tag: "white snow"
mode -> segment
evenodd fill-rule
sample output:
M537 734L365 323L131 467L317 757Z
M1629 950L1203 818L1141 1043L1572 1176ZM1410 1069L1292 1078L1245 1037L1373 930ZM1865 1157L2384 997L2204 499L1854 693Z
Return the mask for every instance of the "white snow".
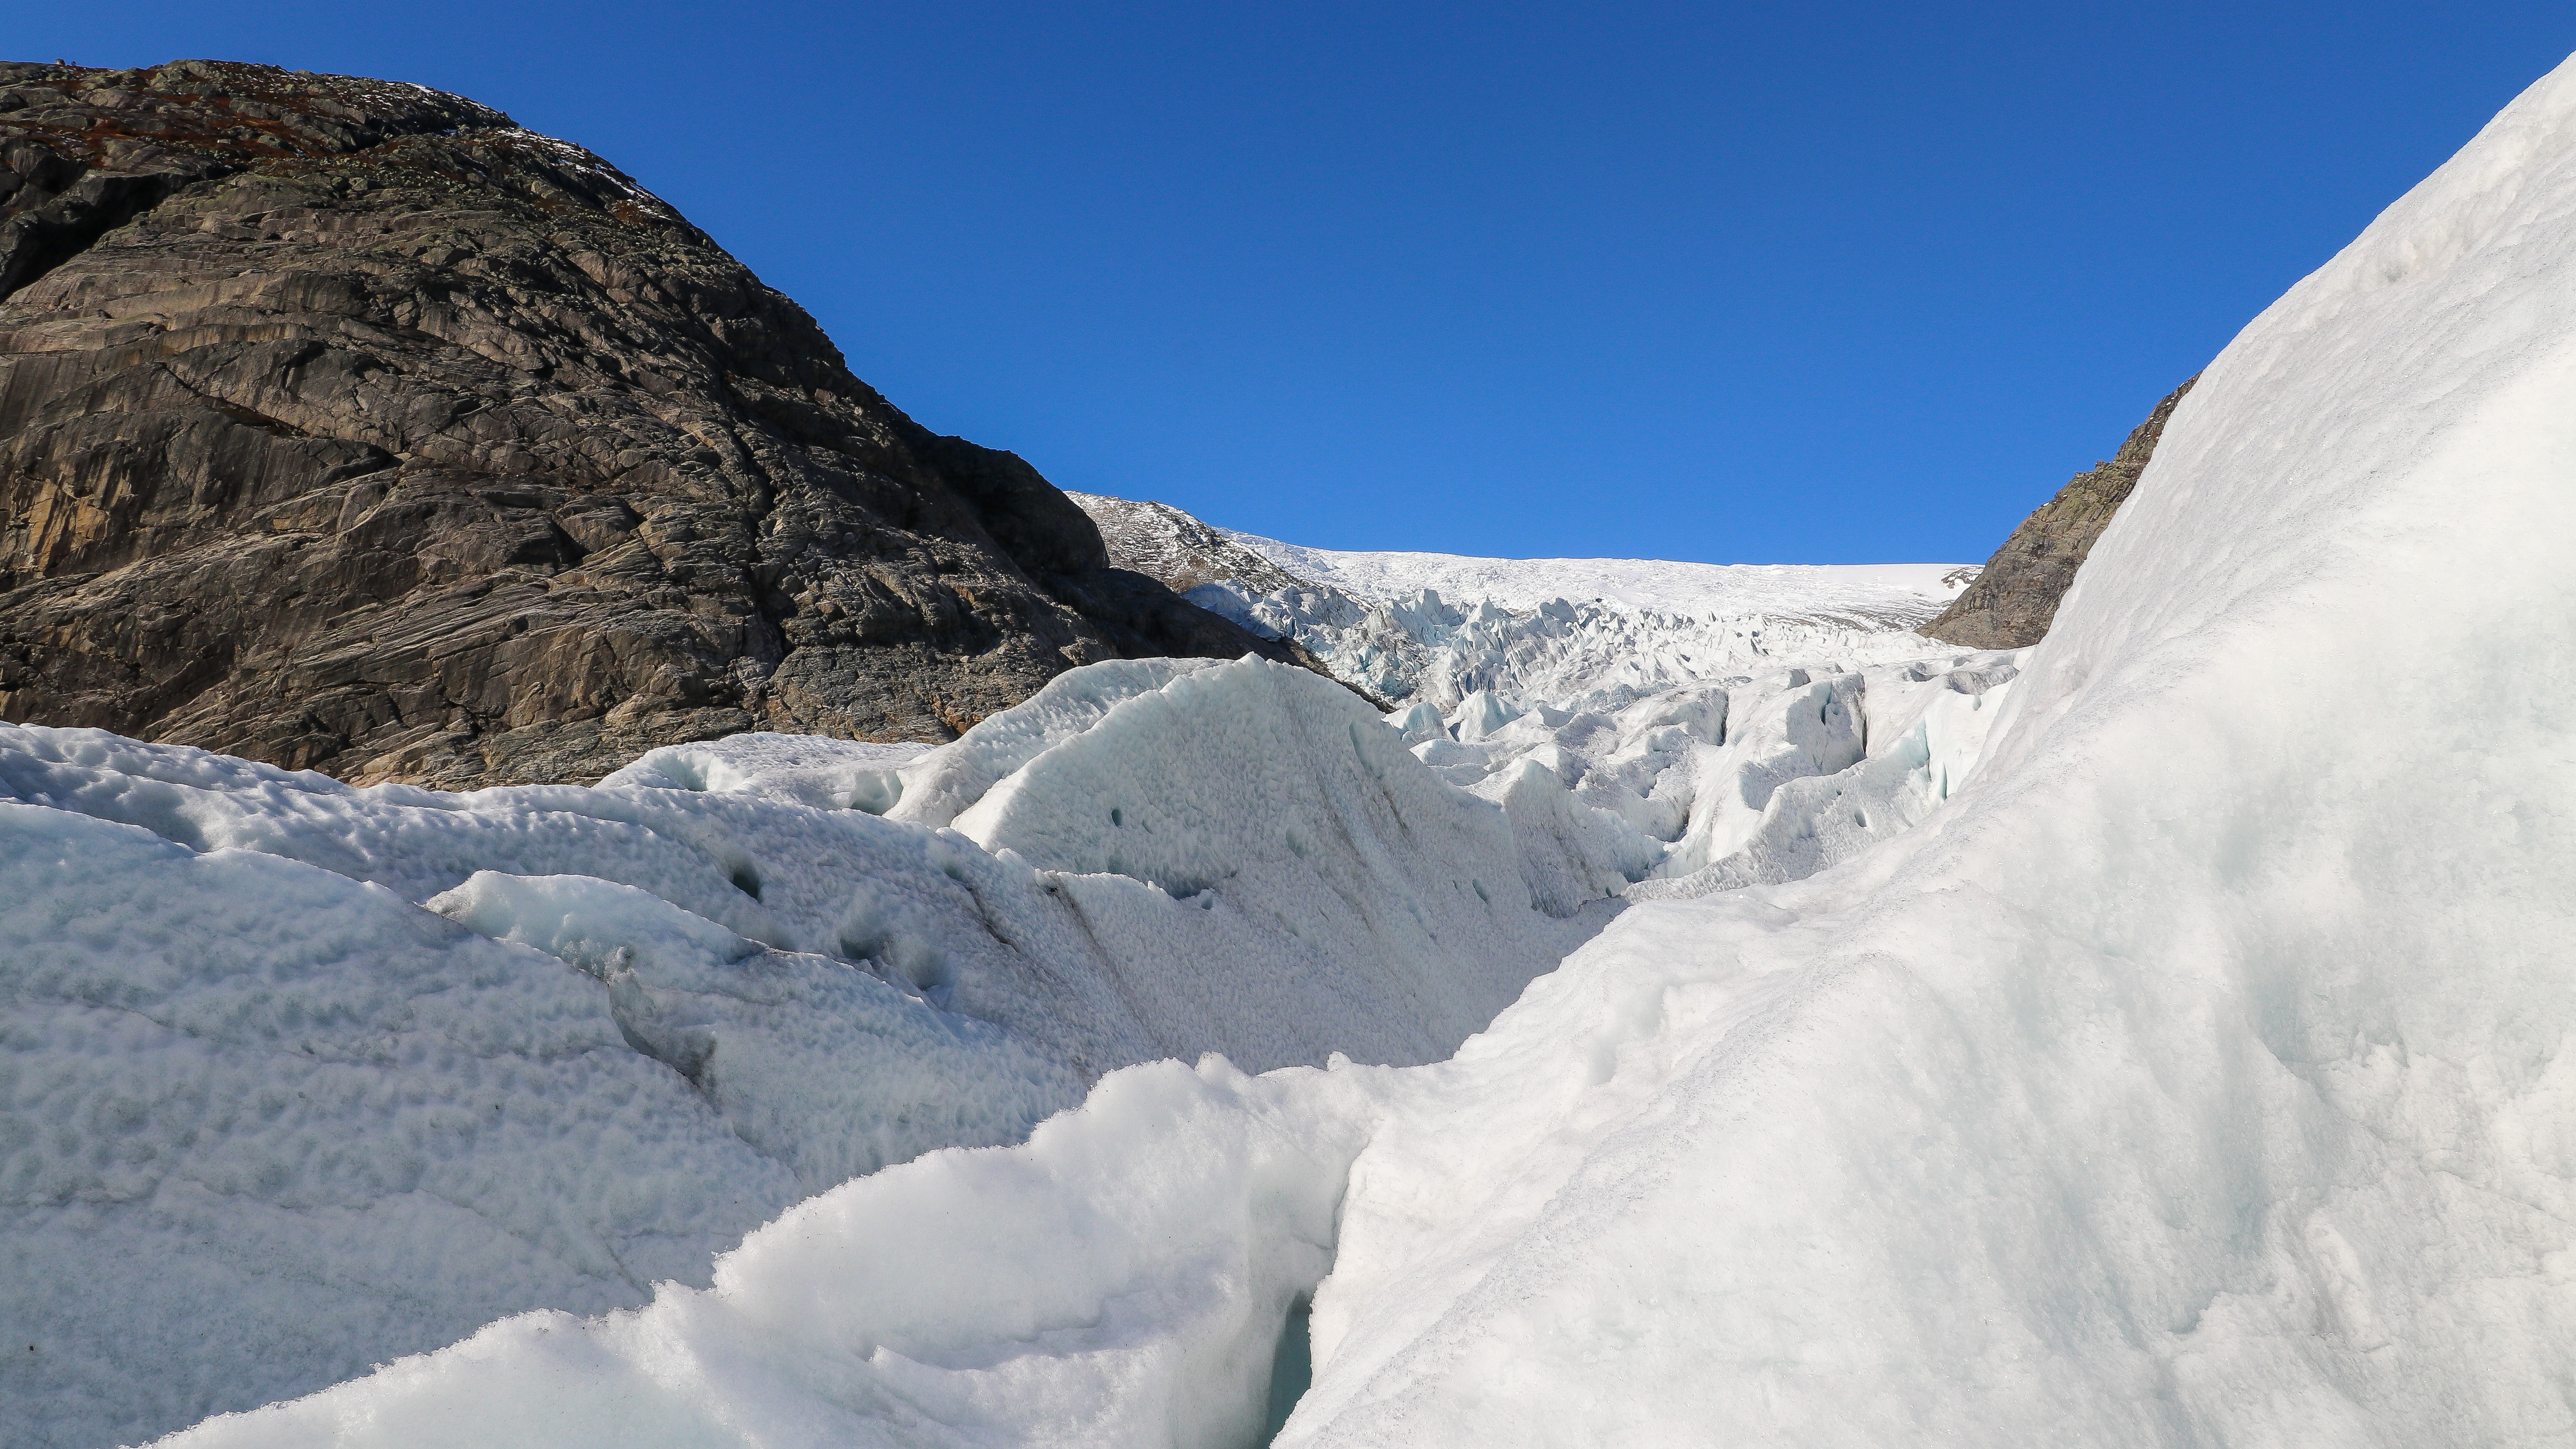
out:
M1692 759L1681 840L1759 874L1791 863L1777 803L1843 776L1824 809L1934 787L1952 798L1918 825L1807 879L1634 906L1443 1062L1241 1074L1219 1061L1131 1065L1016 1147L928 1154L801 1202L721 1261L711 1288L665 1284L648 1306L591 1320L529 1314L305 1400L200 1425L183 1445L1252 1443L1291 1304L1310 1291L1313 1377L1279 1444L2564 1445L2576 1404L2576 1014L2565 927L2576 906L2576 570L2576 63L2549 77L2230 345L2187 400L2042 644L2018 661L1936 659L1902 682L1822 668L1741 700L1677 691L1670 720L1600 716L1611 750L1532 741L1497 787L1513 792L1632 761ZM124 831L114 838L170 876L246 868ZM1068 762L1048 800L1128 785L1106 764ZM1459 751L1578 724L1535 708ZM1411 778L1355 730L1342 745L1368 779ZM43 831L116 829L38 809ZM1165 707L1135 695L1095 728Z
M1141 693L1159 690L1181 675L1213 664L1216 660L1111 661L1061 674L1020 705L980 721L957 740L912 759L902 772L898 803L887 812L891 817L934 827L945 826L1004 779L1049 748L1069 740L1099 722L1116 705Z
M820 737L754 732L702 742L656 748L599 782L604 789L625 786L748 794L823 809L853 808L884 815L902 793L901 769L933 747L919 743L850 742Z
M757 735L657 750L597 787L522 787L456 795L399 786L368 788L92 731L0 727L0 963L7 964L9 1069L0 1079L0 1190L11 1194L9 1321L36 1349L0 1358L0 1407L29 1443L98 1444L305 1392L531 1307L590 1312L643 1301L657 1280L705 1283L713 1255L805 1195L931 1149L1012 1142L1119 1065L1215 1050L1254 1070L1329 1057L1412 1063L1443 1057L1606 918L1616 877L1571 889L1559 841L1529 863L1507 810L1442 785L1355 695L1319 676L1262 660L1093 665L936 750Z

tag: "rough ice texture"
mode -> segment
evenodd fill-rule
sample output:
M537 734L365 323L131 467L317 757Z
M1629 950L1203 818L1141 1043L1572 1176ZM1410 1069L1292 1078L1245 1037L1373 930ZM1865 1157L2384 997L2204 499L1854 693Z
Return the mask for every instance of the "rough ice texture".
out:
M1237 1076L1218 1064L1134 1066L1015 1149L930 1155L807 1201L722 1261L715 1291L670 1286L647 1308L592 1321L527 1316L307 1400L198 1427L184 1445L418 1445L470 1439L642 1445L1248 1442L1288 1305L1311 1287L1313 1375L1281 1445L1634 1443L2499 1446L2567 1443L2576 1357L2576 1001L2564 965L2576 856L2576 574L2576 491L2576 64L2543 80L2352 245L2253 322L2207 371L2002 704L1977 777L1920 827L1809 880L1634 907L1444 1063Z
M923 429L856 378L811 317L605 160L466 100L410 85L193 60L126 71L0 62L0 717L197 745L348 778L451 786L592 780L650 747L766 728L874 739L944 739L1084 661L1283 650L1110 563L1091 520L1021 459Z
M978 724L958 740L908 761L901 773L898 800L889 810L890 817L933 827L946 826L993 787L1052 746L1061 744L1098 723L1115 704L1138 694L1157 690L1203 662L1158 659L1099 665L1058 678L1021 705Z
M826 809L851 808L884 815L901 796L901 769L934 747L923 743L846 741L821 736L752 732L707 741L658 747L600 780L602 788L622 786L751 793L767 798Z
M1333 675L1392 703L1427 700L1445 709L1481 690L1513 700L1617 708L1648 694L1762 666L1829 656L1875 661L1913 658L1939 647L1907 631L1939 612L1978 570L1953 565L1727 566L1645 560L1503 560L1414 553L1349 553L1311 549L1217 529L1170 505L1070 494L1099 524L1113 563L1151 576L1256 634L1301 645Z
M1447 597L1526 611L1553 600L1602 602L1673 614L1772 614L1784 617L1872 617L1901 626L1926 618L1955 596L1957 585L1944 580L1963 566L1954 564L1814 565L1727 565L1659 560L1593 559L1497 559L1414 552L1361 552L1311 548L1228 530L1227 535L1302 580L1332 587L1365 604L1391 603L1429 588Z
M941 750L758 734L657 750L598 787L509 787L460 796L399 785L358 790L323 777L90 731L0 725L0 942L8 1068L0 1077L0 1188L10 1207L5 1297L33 1352L0 1356L0 1411L20 1443L97 1446L312 1389L530 1307L592 1312L642 1301L658 1279L705 1283L712 1255L805 1195L935 1148L1013 1142L1118 1065L1216 1050L1255 1070L1329 1056L1413 1063L1442 1057L1606 918L1616 876L1570 892L1560 846L1532 867L1506 810L1443 785L1355 695L1309 671L1251 660L1116 661L1076 671ZM968 807L967 836L868 812L907 779Z
M1909 661L1945 647L1874 615L1782 616L1740 613L1674 614L1614 603L1550 601L1520 610L1488 600L1460 603L1428 589L1366 609L1332 591L1302 587L1255 598L1209 597L1210 585L1196 592L1211 607L1257 631L1297 640L1337 676L1393 703L1429 702L1447 710L1481 692L1515 703L1544 701L1581 709L1617 708L1662 691L1789 663L1833 657L1859 662Z

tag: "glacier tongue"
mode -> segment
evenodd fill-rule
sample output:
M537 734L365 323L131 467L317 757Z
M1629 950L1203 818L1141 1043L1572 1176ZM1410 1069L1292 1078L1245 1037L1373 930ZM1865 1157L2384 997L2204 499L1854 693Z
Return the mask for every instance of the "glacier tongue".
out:
M1808 565L1717 564L1633 559L1498 559L1415 552L1361 552L1312 548L1227 530L1219 531L1300 581L1333 589L1366 605L1386 605L1428 590L1454 600L1488 601L1506 610L1531 611L1552 602L1599 602L1635 610L1685 616L1769 614L1789 618L1840 618L1887 628L1923 622L1953 599L1979 566L1952 564Z
M1354 553L1309 548L1218 529L1166 504L1073 494L1098 525L1117 565L1151 574L1199 604L1269 638L1295 638L1338 676L1398 705L1426 701L1446 711L1482 691L1516 705L1541 700L1578 709L1615 710L1648 695L1741 672L1825 657L1876 663L1915 658L1943 647L1908 632L1935 616L1980 570L1972 565L1763 566L1596 559L1486 559L1422 553Z
M1383 721L1348 691L1307 671L1251 660L1115 661L1078 670L940 748L754 734L654 750L593 788L521 787L461 795L339 782L88 731L0 727L14 913L6 929L21 1066L5 1115L85 1124L12 1149L24 1199L21 1321L53 1354L0 1362L0 1388L45 1444L97 1443L300 1392L525 1308L595 1312L639 1301L657 1279L703 1284L711 1256L800 1197L939 1148L1011 1143L1122 1064L1215 1051L1252 1070L1342 1058L1416 1064L1448 1054L1638 890L1693 893L1775 873L1660 881L1697 811L1858 756L1763 746L1817 687L1798 669L1652 696L1608 717L1478 695L1458 730L1425 702ZM1836 678L1836 699L1902 714L1957 655ZM1809 847L1784 869L1802 874L1868 841L1773 805L1763 827ZM158 914L120 924L129 897L92 890L84 863L149 849L117 870L149 884ZM85 1023L103 998L150 1021L128 1050L97 1052ZM125 1326L137 1318L213 1331L227 1349L191 1358ZM1884 819L1908 824L1933 800L1907 756L1874 789L1914 792ZM281 1104L297 1104L273 1133L215 1098ZM155 922L177 915L224 936L210 953ZM105 1254L131 1273L104 1302L87 1290ZM337 1062L327 1093L278 1054ZM81 1164L99 1133L121 1142L113 1173ZM332 1232L300 1237L292 1226L315 1211L337 1215ZM262 1015L200 1008L251 992Z
M1516 608L1489 598L1460 603L1429 589L1367 607L1323 587L1300 586L1249 599L1220 591L1197 601L1272 637L1295 637L1338 676L1393 702L1428 701L1446 710L1481 692L1516 702L1545 701L1579 709L1614 710L1652 694L1750 671L1824 657L1867 663L1909 660L1948 648L1907 631L1930 614L1855 609L1796 614L1713 608L1697 612L1670 612L1603 600L1552 600Z
M2036 650L1909 676L1907 690L1820 671L1728 767L1695 781L1683 828L1757 873L1795 863L1776 811L1818 775L1779 774L1748 823L1763 769L1859 757L1832 801L1866 806L1894 770L1936 785L1974 753L1977 779L1916 830L1805 881L1636 905L1442 1063L1239 1075L1219 1062L1130 1066L1016 1148L927 1155L805 1201L722 1260L712 1291L666 1285L649 1307L588 1322L529 1315L309 1399L199 1426L188 1446L483 1442L730 1445L1252 1442L1276 1334L1309 1292L1314 1376L1281 1445L1638 1443L2543 1445L2568 1442L2576 1340L2576 1000L2565 971L2576 857L2576 572L2576 410L2576 63L2533 86L2460 154L2251 325L2208 370ZM1616 749L1531 740L1506 787L1727 746L1708 702L1668 725L1596 711ZM1536 710L1457 751L1577 724Z

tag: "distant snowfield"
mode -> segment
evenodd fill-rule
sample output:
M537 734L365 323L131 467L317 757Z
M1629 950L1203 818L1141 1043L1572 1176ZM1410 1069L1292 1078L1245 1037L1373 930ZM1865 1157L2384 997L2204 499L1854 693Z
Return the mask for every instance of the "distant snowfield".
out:
M1563 1445L2541 1446L2576 1440L2576 569L2576 63L2571 61L2253 323L2207 369L2038 647L1869 661L1751 650L1726 677L1560 699L1487 687L1379 715L1330 680L1257 660L1099 664L932 752L757 738L659 750L594 789L375 791L83 731L0 731L0 951L11 993L0 1108L7 1304L38 1350L0 1355L12 1440L87 1447L363 1373L293 1401L204 1420L167 1443L232 1446ZM505 1297L529 1310L412 1357Z
M1609 602L1636 609L1695 616L1761 614L1797 619L1863 621L1902 628L1925 622L1955 598L1979 567L1954 563L1847 565L1729 565L1625 559L1499 559L1412 552L1360 552L1317 549L1224 529L1228 536L1297 576L1331 586L1366 604L1390 604L1426 588L1463 605L1487 601L1515 610L1533 609L1552 600Z

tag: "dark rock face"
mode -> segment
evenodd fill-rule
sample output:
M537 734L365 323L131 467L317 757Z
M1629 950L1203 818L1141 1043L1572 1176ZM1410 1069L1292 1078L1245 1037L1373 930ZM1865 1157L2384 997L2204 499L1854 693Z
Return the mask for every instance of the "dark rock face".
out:
M452 786L594 778L653 745L762 727L862 738L944 738L1076 664L1124 655L1282 653L1109 560L1091 519L1018 457L927 432L855 378L811 318L607 163L466 100L405 85L208 61L129 71L0 63L0 719L110 729L343 776Z
M2143 471L2174 408L2198 379L2195 375L2167 396L2129 436L2113 459L2075 477L2014 530L1977 577L1948 608L1917 632L1941 641L1981 649L2013 649L2037 643L2047 632L2059 603L2094 544Z

